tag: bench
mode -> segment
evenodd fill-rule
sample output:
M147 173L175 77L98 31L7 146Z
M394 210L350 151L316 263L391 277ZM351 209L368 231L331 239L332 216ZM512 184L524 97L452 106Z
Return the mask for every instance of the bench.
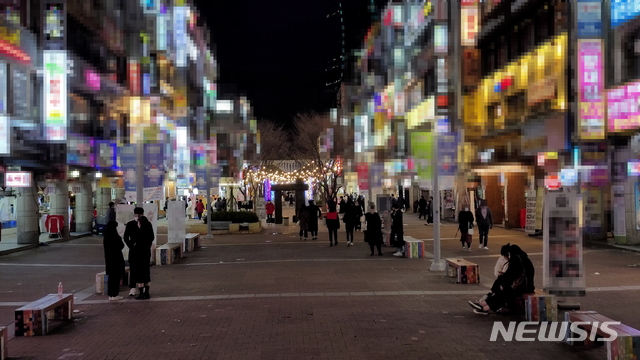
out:
M415 239L412 237L404 237L405 244L404 249L405 257L410 258L424 258L425 249L424 248L424 241Z
M524 300L525 315L527 321L548 322L556 322L558 319L558 309L556 296L551 294L547 294L540 290L536 289L534 293L527 293L522 295L522 300Z
M479 267L478 265L469 261L459 258L453 258L449 259L446 259L447 267L447 276L452 277L457 277L457 283L464 284L475 284L480 282Z
M167 243L156 248L156 264L161 265L168 265L174 263L183 256L182 247L183 245L179 243Z
M612 330L617 333L617 338L612 341L606 341L607 353L607 360L636 359L640 353L640 331L629 326L622 324L616 325L608 325L609 330ZM614 322L616 321L594 311L571 311L565 313L565 321L570 322L587 322L591 323ZM592 324L580 324L579 327L587 331L589 335L583 344L588 346L593 344L590 337L593 326ZM596 343L601 345L602 341L598 339L607 338L611 335L605 332L598 326L596 330ZM564 341L571 345L576 345L577 342L569 340L569 333Z
M6 360L8 357L8 332L6 327L0 327L0 360Z
M98 294L105 294L108 287L108 277L104 271L96 274L95 280L96 292ZM125 266L125 272L122 277L120 282L120 286L129 286L129 270L130 270L129 266Z
M194 251L198 249L200 246L199 242L199 238L200 234L196 233L190 233L185 235L184 252Z
M50 294L40 299L25 305L15 311L15 336L27 336L46 335L49 331L49 320L72 320L74 294L64 294L60 295L54 294Z

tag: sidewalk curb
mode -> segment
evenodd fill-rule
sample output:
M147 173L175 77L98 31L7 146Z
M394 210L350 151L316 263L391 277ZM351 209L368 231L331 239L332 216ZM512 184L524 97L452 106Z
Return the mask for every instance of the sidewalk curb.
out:
M22 246L12 249L4 250L0 250L0 256L6 255L18 252L34 249L44 245L47 245L55 243L67 242L73 240L85 237L93 236L93 233L88 233L86 234L77 235L73 236L69 236L69 238L63 238L50 241L46 242L40 242L37 244L31 244Z

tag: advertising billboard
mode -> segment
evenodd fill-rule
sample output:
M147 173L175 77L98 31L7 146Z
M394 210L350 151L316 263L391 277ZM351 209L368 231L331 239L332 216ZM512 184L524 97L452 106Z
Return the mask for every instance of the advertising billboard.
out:
M639 105L640 91L640 81L635 83L627 84L610 90L606 92L607 102L607 108L608 130L611 132L618 132L626 130L635 129L640 127L640 109Z
M65 50L45 50L43 54L44 80L44 89L43 93L44 99L44 112L45 138L51 141L66 141L67 137L68 113L67 105L68 99L66 66L67 68L67 55Z
M615 0L610 2L610 12L611 24L612 28L617 27L634 18L640 14L640 3L636 0Z
M602 33L602 1L586 0L578 0L577 5L577 22L578 36L582 38L591 37L600 37Z
M12 187L16 188L21 187L31 187L31 172L5 172L5 182L4 187Z
M469 47L475 46L475 41L479 28L479 10L477 5L473 6L466 6L462 7L461 12L461 25L462 29L461 35L462 37L461 42L462 46Z
M604 139L605 133L605 120L603 94L604 89L602 40L579 40L578 45L578 80L579 102L579 133L582 140L599 140Z
M8 116L0 115L0 155L10 155L10 145L11 141L9 129L10 125Z
M176 67L187 67L187 20L188 8L184 6L177 6L173 8L173 38L176 51Z

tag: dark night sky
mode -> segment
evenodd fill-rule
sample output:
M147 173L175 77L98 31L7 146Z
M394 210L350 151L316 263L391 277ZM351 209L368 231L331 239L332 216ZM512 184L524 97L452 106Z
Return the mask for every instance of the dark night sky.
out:
M254 113L258 119L271 119L285 124L289 123L292 116L299 112L314 110L320 111L320 99L325 83L324 71L330 49L334 49L339 40L328 35L326 15L336 9L337 0L230 0L224 1L196 0L197 6L209 25L211 31L219 67L219 84L235 84L239 91L246 93L254 108Z

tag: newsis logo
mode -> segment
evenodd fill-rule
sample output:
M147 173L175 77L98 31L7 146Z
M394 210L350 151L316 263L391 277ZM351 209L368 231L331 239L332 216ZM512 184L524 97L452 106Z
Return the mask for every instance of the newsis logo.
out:
M503 322L498 321L494 323L491 334L490 341L498 341L498 333L504 341L526 341L531 342L536 340L546 342L562 341L566 339L569 342L581 342L586 340L595 341L599 331L609 336L603 336L601 340L606 341L614 341L617 337L617 332L610 327L622 324L619 322L568 322L567 321L550 323L544 322L540 323L536 322L516 322L514 321L508 322L508 329ZM591 327L590 332L580 326ZM536 326L540 324L539 328Z

